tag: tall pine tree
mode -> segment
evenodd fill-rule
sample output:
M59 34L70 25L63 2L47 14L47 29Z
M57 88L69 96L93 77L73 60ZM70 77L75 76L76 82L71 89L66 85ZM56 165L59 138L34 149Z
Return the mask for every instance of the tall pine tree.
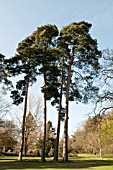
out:
M60 44L61 48L63 47L64 54L63 55L65 56L65 60L68 66L67 69L67 80L65 83L66 95L65 93L66 100L66 104L65 108L66 110L65 114L64 131L64 139L63 156L63 160L66 161L68 160L68 129L69 109L69 101L73 101L75 100L82 101L86 103L87 103L90 98L95 95L98 89L94 86L93 81L94 78L99 68L99 65L98 60L102 53L98 50L97 45L97 41L90 36L89 31L92 25L89 23L82 21L84 22L73 23L63 27L60 33Z

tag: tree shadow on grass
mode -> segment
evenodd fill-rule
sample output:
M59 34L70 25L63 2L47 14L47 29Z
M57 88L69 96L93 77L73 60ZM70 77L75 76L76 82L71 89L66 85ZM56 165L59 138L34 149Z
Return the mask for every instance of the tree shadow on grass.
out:
M15 169L46 169L50 168L57 169L74 169L78 168L82 170L82 168L100 167L103 166L107 167L108 166L113 166L113 160L82 160L70 161L66 163L62 162L56 162L48 161L44 163L43 163L39 161L34 160L32 161L26 160L21 162L8 160L2 160L2 162L0 162L0 170Z

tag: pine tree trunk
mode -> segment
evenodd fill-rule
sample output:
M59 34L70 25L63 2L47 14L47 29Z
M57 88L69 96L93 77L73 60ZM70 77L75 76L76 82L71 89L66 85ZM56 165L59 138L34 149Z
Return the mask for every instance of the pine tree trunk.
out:
M58 118L57 131L56 141L55 145L55 149L54 160L57 161L58 161L58 149L59 145L60 131L60 122L61 120L60 121L61 117L62 101L62 92L63 88L62 90L63 86L63 75L64 67L63 69L64 61L64 57L63 55L62 62L62 68L61 79L61 83L60 96L59 107Z
M57 135L56 139L55 148L54 160L57 161L58 161L58 149L59 143L60 129L60 119L61 115L60 117L61 113L61 108L59 108L58 119L57 131Z
M28 91L29 85L30 71L30 65L29 65L27 78L26 83L26 92L25 97L24 110L23 118L22 127L22 135L20 149L19 154L18 161L22 161L22 157L24 144L25 128L25 122L27 110L27 105Z
M69 93L70 83L71 75L70 77L71 73L71 67L73 63L73 54L70 58L70 60L68 72L67 86L66 93L66 111L65 115L64 128L64 135L63 150L63 160L64 162L68 161L68 121L69 115L68 117L69 103Z
M45 156L45 152L46 138L46 109L47 111L46 104L46 91L44 94L44 129L42 143L42 150L41 161L44 162L46 161ZM46 88L46 76L44 72L44 88Z

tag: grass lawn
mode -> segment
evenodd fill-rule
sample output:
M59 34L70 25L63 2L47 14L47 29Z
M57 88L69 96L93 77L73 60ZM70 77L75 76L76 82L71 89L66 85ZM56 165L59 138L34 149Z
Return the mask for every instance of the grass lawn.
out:
M65 163L61 161L57 162L53 162L51 159L47 159L47 162L44 163L40 162L40 159L36 157L28 157L24 158L22 162L18 162L17 159L17 157L11 156L0 156L0 170L21 170L19 169L26 170L61 170L69 170L73 169L78 170L113 170L113 158L105 158L101 159L97 156L88 155L84 154L82 154L75 157L73 157L69 158L69 162Z

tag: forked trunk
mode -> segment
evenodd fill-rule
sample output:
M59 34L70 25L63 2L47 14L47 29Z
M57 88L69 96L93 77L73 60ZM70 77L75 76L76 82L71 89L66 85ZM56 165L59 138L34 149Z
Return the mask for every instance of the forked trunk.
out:
M66 110L64 124L64 135L63 150L63 160L64 162L68 161L68 121L69 115L68 117L69 103L69 93L70 83L71 75L70 77L71 73L71 67L73 63L73 54L70 58L70 60L68 72L67 86L66 93Z
M54 160L57 161L58 161L58 150L59 144L60 130L60 126L61 116L62 102L62 95L63 81L63 75L64 67L63 69L64 61L64 56L62 59L62 67L61 80L61 85L60 94L59 107L58 118L57 131L56 141L55 145L55 149Z

